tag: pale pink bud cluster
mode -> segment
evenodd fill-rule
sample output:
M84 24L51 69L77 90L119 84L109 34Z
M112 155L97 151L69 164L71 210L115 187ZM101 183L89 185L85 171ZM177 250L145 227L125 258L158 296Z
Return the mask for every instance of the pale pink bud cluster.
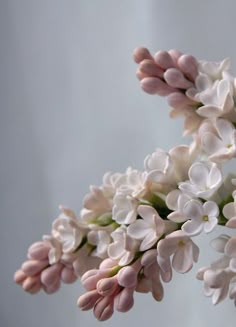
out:
M33 294L38 292L42 289L49 294L56 292L60 288L61 282L68 283L73 283L77 278L77 277L72 266L61 262L57 262L51 265L49 262L49 254L51 247L49 243L45 241L37 242L33 244L29 247L28 254L28 260L24 262L19 270L15 274L14 279L16 283L20 284L25 291Z
M87 292L81 296L79 298L77 303L79 308L84 311L93 309L93 313L97 319L102 321L110 318L115 310L119 312L127 312L133 307L134 301L134 292L146 293L151 292L155 301L162 301L164 294L164 290L161 280L168 283L171 279L172 275L168 272L161 270L157 262L157 249L152 249L143 253L141 257L129 265L122 267L118 266L116 262L108 258L101 263L99 269L93 269L88 271L82 276L81 281Z
M138 269L133 266L119 267L115 262L110 259L104 260L99 269L95 269L88 271L82 276L81 281L87 292L78 298L78 305L81 310L89 310L93 309L93 312L96 318L101 321L109 319L112 316L114 309L119 312L126 312L131 309L134 303L133 296L137 282Z
M147 48L138 48L134 50L134 61L139 64L137 72L137 76L140 81L142 89L149 94L157 94L161 96L168 96L168 101L171 106L175 107L192 106L197 104L186 96L185 96L184 92L188 89L194 86L195 79L198 74L198 61L192 56L187 54L183 54L177 50L159 51L152 56Z

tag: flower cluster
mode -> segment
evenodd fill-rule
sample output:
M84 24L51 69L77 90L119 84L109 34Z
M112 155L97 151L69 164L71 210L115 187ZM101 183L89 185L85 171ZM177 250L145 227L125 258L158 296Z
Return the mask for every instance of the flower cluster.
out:
M15 280L26 291L33 294L43 289L46 293L53 293L59 289L61 282L72 283L80 277L86 292L78 298L78 305L81 310L93 310L95 317L99 320L106 320L111 317L114 311L125 312L131 309L134 303L134 292L146 293L151 292L154 299L160 302L164 295L163 283L171 282L173 271L187 273L198 260L200 250L195 242L195 237L202 233L210 233L220 225L231 229L236 228L236 177L232 175L227 176L223 170L223 164L236 157L236 106L235 102L236 86L235 80L229 73L229 59L219 63L199 61L191 55L183 54L176 50L160 51L153 55L145 48L139 48L134 51L134 59L138 65L137 76L145 93L166 96L171 109L170 117L184 116L184 135L192 135L192 143L188 145L178 145L168 151L158 148L145 158L143 171L139 171L130 167L123 173L105 173L101 186L91 186L89 193L85 196L79 218L69 209L61 206L61 215L53 222L51 234L43 237L42 241L32 244L28 251L28 259L15 274ZM212 242L212 246L223 255L216 261L198 271L197 278L203 281L205 294L212 297L212 303L217 304L228 296L236 302L236 236L221 235Z

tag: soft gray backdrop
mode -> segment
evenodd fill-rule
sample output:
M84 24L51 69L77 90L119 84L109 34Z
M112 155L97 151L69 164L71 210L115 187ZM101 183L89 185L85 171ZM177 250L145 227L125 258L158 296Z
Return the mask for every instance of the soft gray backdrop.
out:
M1 163L1 224L0 251L1 257L0 290L0 327L83 326L95 326L102 325L93 318L92 313L80 313L76 307L76 300L82 289L78 283L71 286L64 286L59 293L49 296L44 295L30 296L13 284L13 273L25 258L27 247L50 230L51 223L58 213L58 204L65 204L79 211L83 197L90 184L100 185L102 176L107 170L122 171L128 166L142 168L144 157L158 146L166 149L186 141L181 138L182 121L170 121L168 117L168 107L163 99L142 93L135 77L136 66L132 61L132 51L136 46L145 45L152 50L176 48L194 54L199 58L219 60L227 56L231 56L234 69L236 73L235 20L236 4L234 0L219 1L159 0L148 1L82 0L0 0L0 41ZM199 238L202 253L199 264L187 275L175 275L173 281L166 286L165 300L157 304L150 295L137 295L134 309L127 314L115 314L104 326L141 325L208 327L235 326L235 308L229 300L214 308L203 295L201 283L195 280L196 269L215 256L207 245L212 235L207 240Z

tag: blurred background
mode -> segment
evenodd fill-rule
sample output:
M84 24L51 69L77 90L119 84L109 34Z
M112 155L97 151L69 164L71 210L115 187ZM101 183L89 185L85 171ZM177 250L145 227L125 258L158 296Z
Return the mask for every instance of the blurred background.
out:
M13 283L13 274L25 258L28 245L50 232L52 221L58 216L58 204L65 204L79 212L83 198L91 184L100 185L105 171L124 171L128 165L142 170L144 157L159 147L167 150L175 145L189 141L182 139L182 120L169 120L168 106L164 99L150 96L141 91L135 76L136 66L132 60L133 49L142 45L155 52L160 49L176 48L195 55L198 59L219 60L229 56L232 60L232 70L236 73L235 20L236 1L202 0L197 1L181 0L126 1L104 0L49 0L0 0L0 125L1 162L0 181L1 190L0 203L1 210L0 233L1 276L0 281L0 327L83 326L101 326L90 312L82 313L76 307L77 298L83 291L79 282L62 288L58 293L48 296L43 293L35 296L29 295ZM207 243L218 233L196 239L201 248L200 262L185 276L175 274L172 282L165 286L165 299L157 304L150 295L136 295L134 308L127 314L116 313L104 326L119 326L123 324L170 326L180 327L235 326L235 310L232 301L227 300L215 308L203 294L202 284L194 278L198 268L208 263L216 256Z

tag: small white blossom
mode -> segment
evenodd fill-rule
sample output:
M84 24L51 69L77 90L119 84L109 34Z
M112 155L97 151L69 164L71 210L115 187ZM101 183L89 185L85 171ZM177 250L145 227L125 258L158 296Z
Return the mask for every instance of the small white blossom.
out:
M104 195L103 190L95 186L90 186L90 193L87 194L84 198L83 204L83 208L80 213L81 219L86 222L90 222L94 220L99 216L105 213L111 212L112 205L112 201Z
M139 248L140 242L132 238L127 234L127 230L126 226L121 226L111 233L111 236L114 242L111 243L108 247L108 256L113 260L118 261L118 264L122 266L129 264L134 258L135 255Z
M147 179L147 173L145 172L141 172L130 167L126 170L126 179L124 183L119 187L118 192L129 194L133 197L138 199L142 199L149 195L151 184Z
M113 202L114 200L114 203L112 211L112 216L115 221L119 224L129 224L135 221L137 217L137 210L139 203L139 201L131 196L131 195L120 192L118 192L115 196Z
M48 254L49 264L52 265L56 263L61 259L62 255L62 244L56 239L51 235L44 235L43 238L43 240L50 244L50 249Z
M62 212L57 219L53 222L52 229L52 236L59 241L62 245L62 249L63 253L70 253L76 250L81 243L84 236L86 235L87 231L87 226L80 221L76 219L75 215L73 214L69 216L68 213L73 212L71 211L69 212L67 208L61 207Z
M165 223L163 219L159 215L155 209L150 206L144 205L140 205L137 210L142 219L138 219L133 223L128 226L127 231L128 235L133 238L141 241L140 247L140 251L145 251L152 247L163 234L165 229Z
M212 201L208 201L203 204L203 203L197 200L190 200L185 206L183 210L185 215L189 220L182 225L182 229L186 234L190 236L194 236L200 234L203 230L207 233L211 232L218 223L219 208L216 203Z
M201 140L203 150L209 155L209 160L216 162L223 162L231 159L236 156L236 131L234 126L228 121L224 119L217 119L215 123L215 133L211 131L207 131L204 133L202 133Z
M113 198L116 192L121 185L125 183L126 179L126 174L119 173L115 173L107 172L103 177L103 184L101 188L103 193L106 198Z
M147 172L147 179L155 183L160 185L160 190L168 188L170 189L176 186L178 182L179 182L187 178L187 172L192 163L195 154L190 146L181 145L173 148L168 152L158 149L153 153L151 155L147 156L144 162L144 165Z
M208 199L214 195L214 194L222 184L223 180L221 171L215 163L207 162L194 162L190 168L188 173L189 177L189 181L184 182L179 184L179 188L185 193L193 197L199 197L204 199Z
M107 257L107 250L108 246L111 242L111 240L110 233L104 230L92 230L87 234L88 243L93 245L97 247L96 248L91 254L91 255L99 257L103 259Z
M169 209L174 210L166 217L170 220L177 223L180 223L185 221L189 219L188 218L184 212L184 210L183 210L187 202L188 202L193 198L188 195L184 193L178 189L172 191L167 195L166 200L166 204Z
M178 230L168 235L163 239L158 242L157 247L158 255L157 259L160 267L164 266L171 256L173 255L172 262L172 266L177 272L184 273L188 271L192 268L193 262L197 262L199 254L199 249L196 244L192 241L190 237L186 235L183 231Z
M223 73L221 79L212 79L208 74L204 73L200 73L197 77L195 81L195 87L191 88L187 90L186 95L191 99L203 104L196 111L200 116L208 118L214 118L222 116L231 112L234 106L233 93L233 84L227 73Z
M223 75L230 67L230 59L228 58L226 58L219 62L217 62L199 61L198 70L200 72L207 75L213 80L222 79Z

